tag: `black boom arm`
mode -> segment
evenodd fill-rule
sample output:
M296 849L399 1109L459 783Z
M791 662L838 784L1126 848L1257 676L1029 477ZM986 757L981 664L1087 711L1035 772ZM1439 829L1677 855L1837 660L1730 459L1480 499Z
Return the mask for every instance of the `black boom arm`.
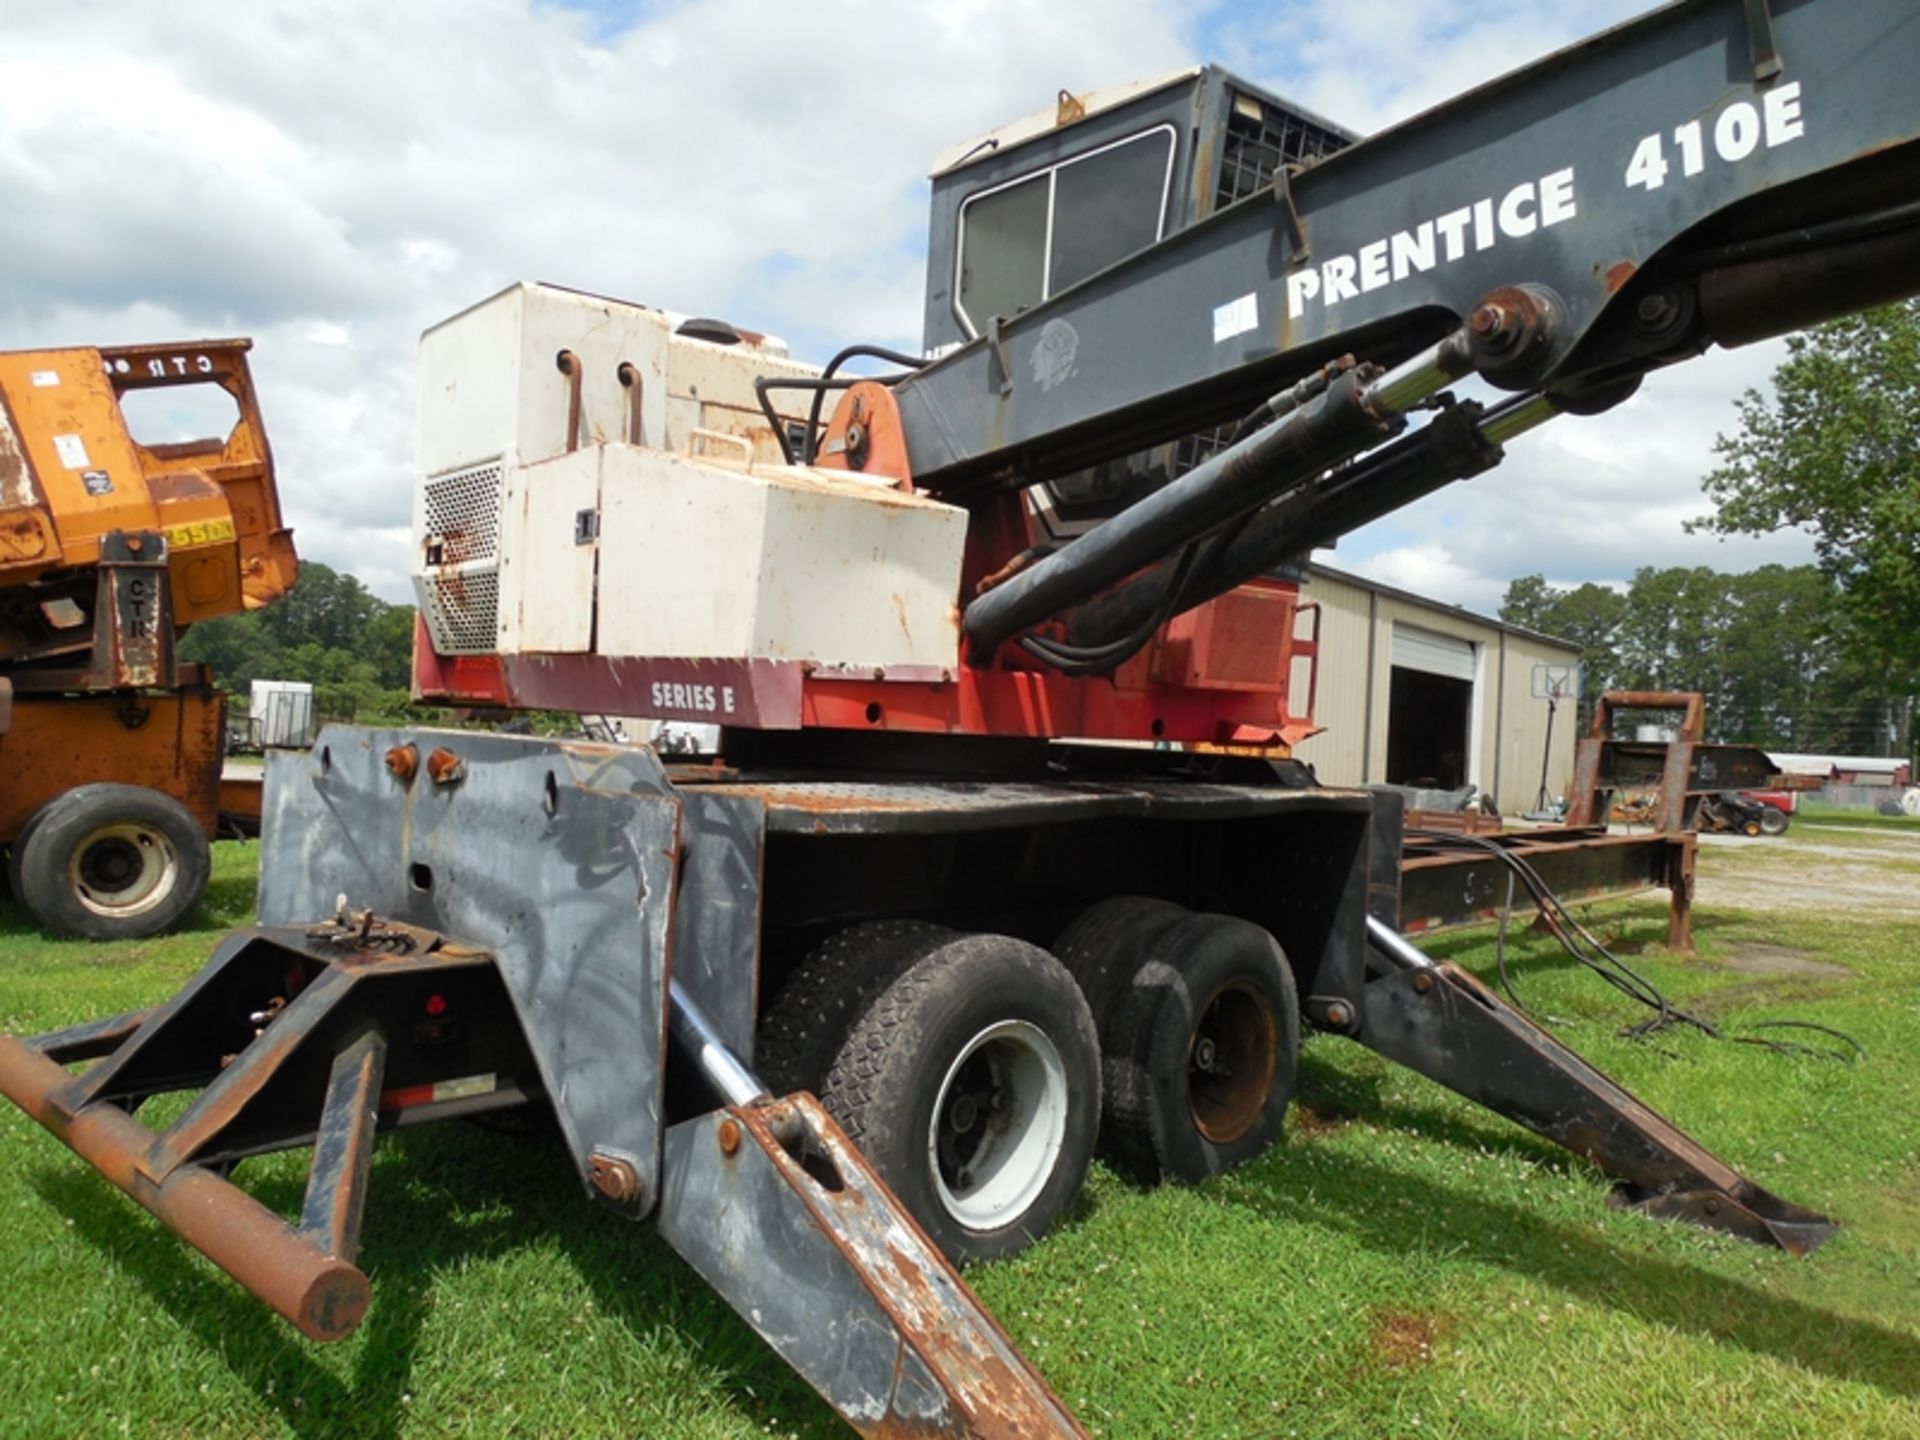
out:
M993 321L986 335L900 382L895 390L915 485L960 503L1235 419L1274 392L1343 353L1389 367L1455 332L1479 333L1472 368L1502 389L1547 391L1564 409L1598 408L1626 393L1640 373L1719 343L1740 344L1920 290L1920 8L1910 0L1685 0L1565 50L1330 157L1015 316Z

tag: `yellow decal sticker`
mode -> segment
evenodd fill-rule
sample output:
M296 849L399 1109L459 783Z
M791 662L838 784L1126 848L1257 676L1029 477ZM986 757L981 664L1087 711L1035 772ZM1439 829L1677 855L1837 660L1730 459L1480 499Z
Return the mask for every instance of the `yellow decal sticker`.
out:
M214 545L234 540L236 532L234 523L229 517L166 527L164 532L169 550L176 550Z

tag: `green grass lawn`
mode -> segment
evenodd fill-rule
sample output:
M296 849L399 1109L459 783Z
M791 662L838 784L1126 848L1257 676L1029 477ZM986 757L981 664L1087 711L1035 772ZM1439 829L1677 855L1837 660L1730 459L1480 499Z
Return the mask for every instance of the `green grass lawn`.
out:
M1920 835L1920 817L1880 815L1876 812L1823 805L1817 802L1803 803L1793 822L1828 828L1850 828Z
M1844 1219L1841 1235L1808 1260L1609 1210L1595 1173L1506 1123L1334 1037L1309 1042L1288 1139L1254 1166L1195 1189L1144 1192L1098 1170L1071 1222L1028 1256L973 1272L974 1286L1093 1432L1109 1437L1920 1436L1920 944L1911 928L1850 919L1697 914L1698 960L1664 956L1659 905L1600 909L1596 921L1670 992L1730 1025L1787 1014L1845 1027L1870 1049L1870 1061L1849 1067L1676 1033L1645 1045L1616 1038L1627 1004L1531 934L1515 941L1520 993L1573 1044L1770 1189ZM330 1348L305 1342L9 1106L0 1108L0 1436L839 1436L831 1416L653 1235L589 1207L557 1146L447 1124L384 1139L376 1154L363 1255L376 1299L361 1332ZM0 910L0 1028L31 1032L154 1001L191 973L222 928L249 916L256 846L219 845L212 893L195 933L113 948L45 941ZM238 1178L271 1205L297 1206L305 1156L248 1162ZM1848 973L1750 973L1727 964L1753 945L1785 947ZM1485 973L1491 939L1481 932L1432 945Z

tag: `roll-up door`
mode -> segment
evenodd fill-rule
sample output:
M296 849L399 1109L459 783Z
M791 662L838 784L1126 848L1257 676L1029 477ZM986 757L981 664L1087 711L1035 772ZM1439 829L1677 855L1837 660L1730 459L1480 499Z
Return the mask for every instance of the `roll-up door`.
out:
M1396 623L1392 635L1392 662L1394 666L1469 681L1476 678L1475 646L1471 641Z

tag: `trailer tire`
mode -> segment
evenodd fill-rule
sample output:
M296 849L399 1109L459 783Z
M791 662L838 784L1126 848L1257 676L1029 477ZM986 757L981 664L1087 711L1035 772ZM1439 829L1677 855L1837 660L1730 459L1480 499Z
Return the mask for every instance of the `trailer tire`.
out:
M49 803L33 821L17 850L18 900L41 927L56 934L102 940L138 939L161 933L182 921L203 898L211 871L208 841L191 813L173 797L143 787L100 783L75 787Z
M818 1093L848 1033L881 988L922 952L953 937L955 932L930 922L911 919L885 919L860 923L837 932L806 956L789 976L763 1013L756 1029L753 1069L772 1094L782 1095L802 1090Z
M1144 953L1143 946L1192 911L1169 901L1143 896L1117 896L1096 903L1079 914L1056 939L1052 951L1078 983L1094 1017L1104 1052L1108 1041L1107 1030L1114 999L1127 989Z
M1768 836L1777 836L1787 832L1791 820L1786 812L1771 804L1764 804L1760 818L1760 828L1762 833Z
M984 934L952 938L920 955L877 994L851 1031L820 1092L823 1104L948 1258L960 1265L1015 1254L1045 1233L1076 1198L1094 1153L1100 1102L1100 1056L1092 1016L1077 985L1049 952L1010 937Z
M1109 1159L1141 1181L1197 1182L1256 1157L1278 1137L1293 1090L1299 1047L1299 1009L1292 972L1278 943L1264 929L1232 916L1199 913L1163 931L1150 947L1103 1035L1104 1133Z

